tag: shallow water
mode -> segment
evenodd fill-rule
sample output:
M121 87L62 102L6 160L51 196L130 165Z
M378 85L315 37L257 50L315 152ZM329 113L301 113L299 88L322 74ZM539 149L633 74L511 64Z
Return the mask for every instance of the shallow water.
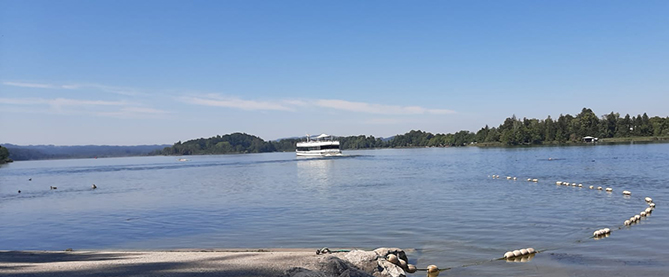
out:
M189 161L179 162L176 157L146 157L16 162L0 167L0 249L19 250L108 249L243 248L372 248L388 246L410 249L409 258L421 268L431 264L450 269L441 275L472 276L669 276L669 226L663 205L669 197L669 144L632 145L514 148L436 148L345 151L346 157L320 159L296 158L293 153L281 153L187 157ZM525 263L495 260L507 251L529 247L544 251ZM653 197L658 206L652 215L634 226L621 228L622 222L646 208L645 196ZM613 229L610 237L598 240L589 238L594 230L606 227ZM557 180L582 183L585 188L556 186ZM614 188L613 193L587 189L589 185ZM633 196L623 197L622 190L630 190ZM505 180L505 176L518 176L518 181ZM539 183L527 182L526 178L539 178ZM489 178L493 174L500 174L500 179ZM90 189L94 182L99 189Z

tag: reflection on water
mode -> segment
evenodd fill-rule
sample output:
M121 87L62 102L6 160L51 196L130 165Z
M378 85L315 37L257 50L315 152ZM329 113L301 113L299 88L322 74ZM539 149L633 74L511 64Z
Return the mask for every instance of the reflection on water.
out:
M329 186L333 176L332 177L333 171L332 170L335 165L335 158L298 158L297 163L297 174L298 182L304 186L321 188Z

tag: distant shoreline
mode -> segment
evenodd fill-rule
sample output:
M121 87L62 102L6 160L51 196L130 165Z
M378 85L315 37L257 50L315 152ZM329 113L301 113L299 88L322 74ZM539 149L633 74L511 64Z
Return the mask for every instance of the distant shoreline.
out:
M509 145L499 142L491 142L475 143L464 146L411 146L389 147L360 148L350 149L341 149L344 151L367 150L390 149L403 149L426 148L449 148L470 147L493 148L551 147L574 146L585 146L608 145L630 144L638 143L642 144L661 143L669 143L669 137L623 137L619 138L604 138L595 143L571 142L567 142L561 143L557 142L553 142L538 144L529 144ZM63 157L49 157L30 159L20 159L15 161L59 160L82 159L113 158L140 157L165 156L168 157L191 156L225 155L256 154L254 153L234 152L234 153L199 154L177 155L179 154L171 155L148 153L143 154L117 155L112 156L94 155L83 157L79 156ZM271 152L259 152L262 153L289 153L294 151L273 151ZM10 161L5 162L0 160L0 164L5 164L14 161Z

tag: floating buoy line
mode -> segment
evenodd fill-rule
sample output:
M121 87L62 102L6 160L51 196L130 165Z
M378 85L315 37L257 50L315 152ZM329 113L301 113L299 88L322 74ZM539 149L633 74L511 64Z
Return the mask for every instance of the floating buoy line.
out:
M440 268L435 265L430 265L423 269L419 269L403 260L398 258L392 253L385 258L390 262L401 266L406 272L411 273L418 271L426 271L428 277L436 277L441 272L457 268L463 268L480 265L491 262L502 260L509 262L529 262L536 254L556 249L535 250L534 248L525 248L508 251L498 258L452 267ZM624 221L622 226L610 228L602 228L595 231L587 239L599 240L610 236L614 230L621 230L637 223L641 220L651 215L656 205L651 197L645 197L644 200L648 205L644 210ZM567 186L583 188L585 186L580 183L572 183L564 181L556 181L555 184L559 186ZM317 254L329 254L335 252L347 252L351 250L331 250L327 248L323 248L316 251ZM613 188L608 187L604 188L600 186L589 185L588 188L592 190L605 191L608 193L613 193ZM632 193L626 189L621 192L623 196L629 198ZM528 182L538 183L540 179L534 178L526 178ZM517 181L519 177L506 176L505 180L510 180ZM488 175L493 179L500 179L500 175ZM580 243L585 240L578 240L574 243Z
M529 261L538 253L549 251L548 249L538 251L533 248L526 248L506 252L499 258L453 267L449 267L441 269L435 265L431 265L424 269L417 269L417 271L426 271L429 276L438 276L439 272L441 272L455 268L461 268L483 264L500 260L505 260L508 262L525 262ZM648 206L645 210L631 217L623 222L623 226L614 227L614 230L619 230L637 223L642 219L651 215L656 205L650 197L645 197L644 199ZM608 237L613 230L610 228L602 228L593 232L592 236L588 237L587 239L597 240ZM556 181L555 184L559 186L569 186L582 188L585 186L580 183L572 183L565 181ZM605 191L608 193L613 193L613 188L609 187L604 188L600 186L589 185L588 188L592 190ZM539 183L539 179L535 178L526 178L527 182ZM631 196L631 192L627 190L623 190L622 195L626 197ZM519 177L511 176L506 176L506 180L511 180L516 181ZM500 179L500 175L490 175L487 177L494 179ZM582 240L577 240L576 243L584 242Z

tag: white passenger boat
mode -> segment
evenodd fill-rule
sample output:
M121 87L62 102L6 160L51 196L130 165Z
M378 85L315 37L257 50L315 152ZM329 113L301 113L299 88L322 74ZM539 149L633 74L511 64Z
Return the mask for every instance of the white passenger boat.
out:
M340 143L331 136L326 134L322 134L313 138L311 136L307 135L306 141L302 142L298 142L296 146L296 156L312 156L316 157L321 156L341 156Z

